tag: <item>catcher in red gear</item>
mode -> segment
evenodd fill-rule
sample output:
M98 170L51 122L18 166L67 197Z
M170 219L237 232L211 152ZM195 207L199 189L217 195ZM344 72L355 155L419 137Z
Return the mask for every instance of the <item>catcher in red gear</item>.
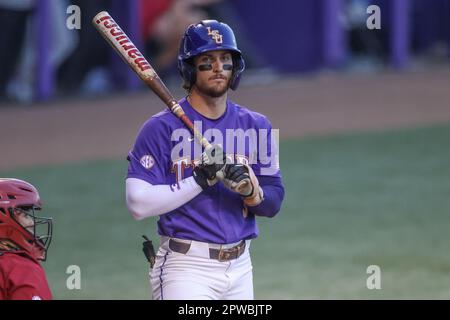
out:
M41 209L42 204L38 192L34 186L22 180L0 178L0 300L48 300L53 298L46 277L45 272L39 261L45 261L52 236L52 218L37 217L35 213Z

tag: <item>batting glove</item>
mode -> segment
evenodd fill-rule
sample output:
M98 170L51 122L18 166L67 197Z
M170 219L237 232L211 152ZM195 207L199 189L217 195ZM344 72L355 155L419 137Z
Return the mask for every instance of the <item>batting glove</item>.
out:
M244 203L248 206L255 206L260 204L264 199L264 194L262 189L259 185L259 182L251 167L245 164L226 164L224 171L224 178L223 182L226 187L235 192L240 194L243 198ZM239 183L246 178L249 182L243 187L239 188Z
M210 148L203 153L201 158L200 165L196 166L193 171L193 175L194 179L199 186L204 190L213 185L218 181L218 175L222 175L222 170L225 166L226 160L226 156L221 146L217 145Z

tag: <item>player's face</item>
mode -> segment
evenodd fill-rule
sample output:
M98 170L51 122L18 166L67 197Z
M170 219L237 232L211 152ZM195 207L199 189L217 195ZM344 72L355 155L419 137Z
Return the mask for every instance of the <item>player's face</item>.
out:
M29 231L29 232L34 233L34 222L33 218L28 215L20 211L16 213L16 218L17 220L23 227Z
M194 63L197 71L197 75L196 86L199 91L204 94L213 97L218 97L222 96L227 92L231 78L233 65L232 56L229 51L221 50L216 51L210 51L195 57Z

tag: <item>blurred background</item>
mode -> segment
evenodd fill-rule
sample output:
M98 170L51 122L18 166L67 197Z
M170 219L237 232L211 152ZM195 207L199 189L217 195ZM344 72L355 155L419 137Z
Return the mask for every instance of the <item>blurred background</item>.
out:
M247 65L240 88L230 96L236 102L268 116L281 136L280 161L287 194L282 210L274 219L259 219L260 237L252 243L256 299L448 299L450 295L450 258L447 253L450 240L450 18L450 0L287 0L274 2L267 0L66 0L0 0L0 176L26 179L39 189L44 202L44 213L54 218L55 232L48 260L44 265L56 299L149 299L150 289L147 279L148 267L141 250L141 235L145 234L158 244L154 218L136 223L125 208L124 183L127 168L126 155L145 120L165 107L105 42L91 24L92 16L106 9L145 55L178 99L184 96L176 65L179 41L186 27L203 19L216 19L228 23L233 29ZM381 271L381 289L367 289L367 267L378 265ZM81 268L81 289L70 290L66 285L70 264ZM368 9L372 4L379 7L379 29L369 29L377 12Z

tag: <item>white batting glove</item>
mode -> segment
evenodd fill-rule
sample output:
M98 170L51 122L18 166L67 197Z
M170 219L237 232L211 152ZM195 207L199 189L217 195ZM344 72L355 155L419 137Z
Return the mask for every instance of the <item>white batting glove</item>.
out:
M262 189L259 185L259 182L251 167L245 164L226 164L224 171L224 177L223 182L226 187L235 192L240 194L243 198L244 204L248 206L256 206L260 204L264 199L264 194ZM240 187L240 182L246 179L248 182L244 187Z

